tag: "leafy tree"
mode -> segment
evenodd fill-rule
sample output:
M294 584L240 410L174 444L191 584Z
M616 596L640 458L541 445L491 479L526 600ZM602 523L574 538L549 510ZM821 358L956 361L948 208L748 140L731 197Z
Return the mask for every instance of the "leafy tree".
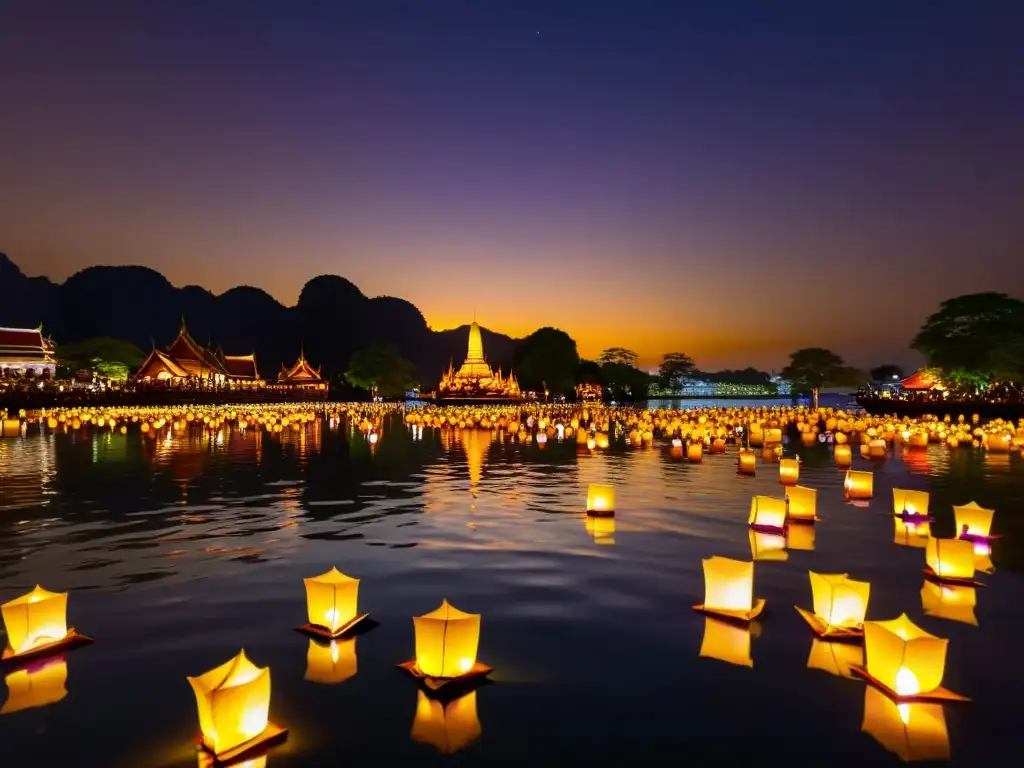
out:
M893 364L884 364L873 368L869 370L870 380L877 382L890 382L905 378L905 372L900 366Z
M790 354L790 363L781 372L782 377L790 381L794 391L810 391L813 399L813 407L817 409L820 388L824 386L839 386L851 378L852 370L846 366L842 358L829 350L821 348L804 348Z
M515 355L515 373L523 388L540 390L545 384L551 392L558 394L572 393L575 383L575 376L580 360L575 341L563 331L549 327L543 327L528 336L520 342Z
M601 366L602 379L605 388L611 391L612 397L619 400L637 400L647 398L652 380L651 376L633 366L618 362L608 362Z
M728 369L716 372L699 372L695 375L700 378L711 382L763 386L767 387L772 385L771 377L769 373L750 367L740 370L732 370Z
M130 342L107 337L99 337L72 344L61 345L56 348L55 355L59 363L62 376L70 375L79 370L88 370L110 379L126 379L131 371L143 363L146 356L140 348Z
M575 378L577 383L601 383L603 382L601 365L594 361L588 360L581 360L575 372Z
M603 364L614 363L620 364L636 368L639 357L637 353L631 350L620 347L612 347L604 350L599 357L599 362Z
M910 345L925 355L929 366L941 369L947 375L956 370L989 378L1019 380L1024 379L1024 302L1002 293L987 292L960 296L942 302L938 311L930 315Z
M658 381L661 387L671 391L678 391L686 380L693 377L697 370L693 361L688 355L679 352L665 353L659 366Z
M370 391L372 396L399 397L416 386L413 375L415 367L413 363L403 358L400 351L396 345L371 345L356 351L352 356L344 378L353 386Z

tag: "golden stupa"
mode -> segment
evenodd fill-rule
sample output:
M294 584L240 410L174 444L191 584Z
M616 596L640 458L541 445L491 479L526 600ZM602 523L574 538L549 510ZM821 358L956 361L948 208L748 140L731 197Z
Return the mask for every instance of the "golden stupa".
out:
M506 379L503 375L500 368L494 373L484 357L482 338L479 325L475 321L470 325L467 355L461 367L456 371L451 363L447 372L443 374L438 389L438 397L452 399L485 399L490 401L517 400L522 397L518 383L511 371Z

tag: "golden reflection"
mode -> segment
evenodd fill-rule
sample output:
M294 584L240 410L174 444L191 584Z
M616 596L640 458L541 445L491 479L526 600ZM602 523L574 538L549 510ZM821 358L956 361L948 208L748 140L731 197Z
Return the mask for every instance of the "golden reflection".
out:
M305 679L312 682L328 685L340 684L357 674L356 638L320 642L310 638L307 654L307 663Z
M752 529L748 530L752 559L758 561L787 561L789 554L786 549L787 539L785 535L762 532ZM796 527L806 527L804 526L792 526ZM811 528L814 526L805 526Z
M815 536L816 526L807 524L795 524L787 527L785 534L785 545L788 550L799 551L813 551L815 544Z
M825 640L813 638L807 662L807 669L818 669L840 677L854 679L855 676L851 670L852 666L863 666L864 660L864 654L862 646L858 643L844 642L832 642Z
M48 487L56 473L56 468L52 436L44 439L32 440L0 440L0 508L41 506L48 503Z
M895 528L894 539L894 544L916 548L926 548L930 539L930 522L907 522L898 517L894 517Z
M705 625L703 638L699 656L703 658L711 658L740 666L753 667L753 660L751 656L751 628L738 625L709 617L705 617Z
M492 439L491 433L482 429L461 429L460 432L462 448L466 458L471 485L471 492L477 493L482 479L487 457Z
M921 591L922 608L926 614L940 618L978 626L978 622L975 615L975 610L977 598L975 587L963 585L938 584L926 578Z
M816 489L800 486L786 487L786 498L788 506L787 515L790 519L800 522L813 523L816 519Z
M587 515L585 521L586 532L593 537L596 544L614 544L615 518L608 516L599 516Z
M948 761L950 757L949 739L942 705L935 703L897 703L872 686L865 686L865 693L862 731L869 734L887 750L895 754L904 762L919 761Z
M240 762L232 762L229 764L230 768L266 768L268 755L259 755L259 756L248 758ZM224 764L219 762L211 755L207 752L203 751L198 751L198 768L221 768Z
M454 700L444 703L430 697L418 690L415 716L411 732L411 736L415 741L433 746L442 753L449 754L462 750L478 739L482 730L477 714L476 691L471 691Z
M8 714L27 709L41 707L61 701L67 694L66 686L67 672L66 661L62 658L46 659L39 664L16 670L6 675L7 699L0 711L0 715Z

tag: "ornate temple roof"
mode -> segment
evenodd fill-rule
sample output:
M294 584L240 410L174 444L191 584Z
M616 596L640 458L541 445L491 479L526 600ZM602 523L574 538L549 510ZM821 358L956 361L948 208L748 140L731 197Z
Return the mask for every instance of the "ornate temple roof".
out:
M443 375L438 390L446 396L520 397L520 390L515 377L511 372L507 378L503 376L500 368L494 373L484 357L481 329L474 319L469 328L467 355L461 367L456 372L450 362L448 371Z
M258 379L259 375L255 357L255 354L243 356L223 356L224 365L228 372L233 378L243 379Z
M49 364L54 363L52 346L47 339L43 337L41 326L34 329L8 328L0 328L0 363L9 362Z
M319 368L314 369L304 357L304 351L300 351L300 355L296 362L291 368L286 370L283 365L277 379L278 383L290 384L295 383L322 383L323 381Z
M178 336L167 348L166 352L159 350L154 347L135 375L135 379L180 378L222 376L227 379L259 381L259 375L254 355L238 356L226 356L220 348L215 352L197 343L188 331L183 317Z

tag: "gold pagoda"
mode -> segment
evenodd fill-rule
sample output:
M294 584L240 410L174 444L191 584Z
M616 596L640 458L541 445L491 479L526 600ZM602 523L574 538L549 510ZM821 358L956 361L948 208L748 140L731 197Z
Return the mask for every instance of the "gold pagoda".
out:
M514 374L510 372L506 379L500 368L494 373L484 357L482 338L479 325L475 321L470 325L467 355L461 367L456 371L451 363L447 372L443 373L438 389L438 397L450 399L483 399L493 401L521 399L522 395Z

